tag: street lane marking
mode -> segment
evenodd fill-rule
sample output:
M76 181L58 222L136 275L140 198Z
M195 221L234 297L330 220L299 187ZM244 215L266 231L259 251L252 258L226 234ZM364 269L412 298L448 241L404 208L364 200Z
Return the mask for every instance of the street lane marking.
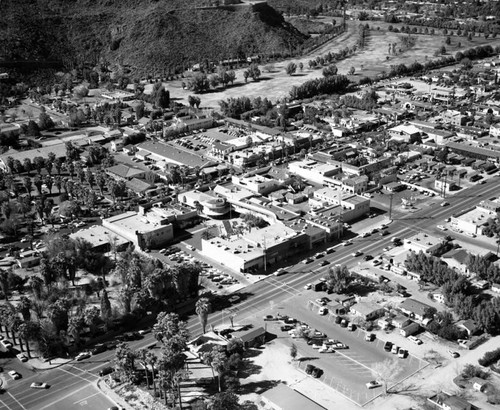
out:
M96 380L88 380L80 375L73 373L63 368L61 368L61 371L65 372L73 376L81 379L82 380L87 382L88 383L92 383ZM89 374L89 377L94 375Z
M54 405L54 404L64 400L65 399L71 396L84 389L86 389L93 386L89 385L91 384L86 384L88 385L83 386L76 390L74 390L71 392L61 397L47 405L39 409L39 410L43 410L49 408Z
M96 392L98 393L95 393L84 398L73 403L74 404L85 402L85 404L87 404L87 400L95 396L100 394L100 392Z
M10 397L12 397L12 398L23 410L27 410L26 407L25 407L9 392L7 392Z

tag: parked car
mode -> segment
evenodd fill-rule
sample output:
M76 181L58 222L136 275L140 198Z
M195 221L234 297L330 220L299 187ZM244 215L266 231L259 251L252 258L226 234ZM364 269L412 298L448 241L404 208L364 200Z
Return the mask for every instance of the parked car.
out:
M460 357L460 354L458 352L450 350L448 350L448 354L449 353L451 357L456 358Z
M75 358L75 360L80 361L91 357L91 352L85 351L87 352L82 352L78 354Z
M398 353L398 357L401 358L406 358L408 355L408 351L404 349L400 349Z
M345 319L342 319L341 323L340 321L340 326L345 328L347 327L349 322Z
M305 285L304 288L306 290L310 290L312 288L312 284L310 283L309 283Z
M388 352L390 352L393 346L393 343L389 341L386 341L384 345L384 350Z
M27 362L28 360L28 358L24 353L20 353L15 356L22 362Z
M323 315L327 314L328 310L327 308L323 307L321 307L318 312L319 315Z
M91 351L92 355L95 355L103 352L107 350L107 346L104 344L97 344Z
M393 345L391 351L392 354L398 354L400 348L396 345Z
M233 296L228 299L230 303L238 303L236 302L240 301L240 297L236 295Z
M8 340L0 340L0 343L4 349L8 350L12 348L13 346L13 344Z
M32 384L31 382L30 388L35 389L48 389L49 387L49 385L47 383L43 382L33 382Z
M378 388L376 387L380 387L383 385L379 382L374 380L367 383L366 382L366 387L369 389Z
M375 334L371 333L370 334L366 334L365 339L365 341L371 342L375 340L376 336Z
M415 336L412 335L407 338L412 341L414 343L418 345L422 344L423 343L421 339L420 339Z
M284 332L286 331L287 332L293 329L293 326L289 325L284 325L282 326L281 326L280 330Z
M106 367L99 371L99 376L101 377L105 376L114 372L114 368L112 367Z
M14 370L12 370L8 372L9 376L14 380L17 380L21 378L21 374Z
M306 368L305 369L306 374L311 375L314 369L316 369L316 367L315 366L311 364L307 364Z

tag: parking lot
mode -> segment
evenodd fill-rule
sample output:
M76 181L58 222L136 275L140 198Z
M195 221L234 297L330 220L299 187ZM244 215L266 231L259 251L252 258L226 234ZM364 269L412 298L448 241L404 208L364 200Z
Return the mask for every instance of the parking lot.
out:
M308 305L307 300L324 295L310 290L289 299L278 307L279 311L282 315L288 315L302 322L306 323L312 328L326 334L328 338L338 340L347 345L349 349L334 349L336 353L320 353L303 339L298 338L292 339L288 332L281 331L282 322L268 322L268 330L275 334L285 343L294 342L298 349L298 357L303 358L297 362L300 370L305 371L307 364L311 364L323 370L323 374L318 378L324 383L330 386L358 405L364 405L382 393L383 387L371 389L366 388L367 383L377 378L373 371L373 366L386 360L395 360L399 362L400 371L389 384L389 388L403 380L426 366L427 362L412 354L411 347L407 358L400 358L395 354L385 351L383 347L386 340L380 339L380 332L374 342L365 341L366 332L357 327L353 332L336 324L331 315L319 316L313 303Z

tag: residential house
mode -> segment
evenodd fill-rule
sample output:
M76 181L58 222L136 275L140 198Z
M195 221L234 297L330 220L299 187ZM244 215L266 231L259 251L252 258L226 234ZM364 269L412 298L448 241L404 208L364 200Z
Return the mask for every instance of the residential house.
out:
M406 316L402 315L395 316L397 317L392 318L392 325L396 328L401 329L407 326L412 323L411 319Z
M399 306L400 310L405 314L414 319L421 321L423 320L426 314L427 310L431 308L431 306L416 300L412 298L408 298L403 301Z
M469 380L469 381L472 385L473 389L477 391L482 392L484 391L488 384L489 383L485 380L478 377L474 377Z
M362 318L364 320L374 320L384 315L384 308L376 303L368 302L360 302L355 304L350 307L350 311L357 316Z
M420 325L418 323L411 321L410 322L410 323L400 329L400 333L403 337L407 337L417 333L420 329Z
M468 267L469 253L464 249L452 249L441 256L441 259L450 267L454 269L458 272L462 274L468 275L470 273Z
M141 169L134 168L123 164L120 164L110 167L105 170L106 174L107 174L116 180L130 181L134 178L142 178L146 175L146 171Z
M456 326L468 332L467 333L469 338L475 334L479 331L479 328L477 324L474 320L471 319L459 321Z
M440 409L447 410L473 410L477 408L474 406L465 399L458 396L449 394L444 392L441 392L434 396L428 398L428 401Z

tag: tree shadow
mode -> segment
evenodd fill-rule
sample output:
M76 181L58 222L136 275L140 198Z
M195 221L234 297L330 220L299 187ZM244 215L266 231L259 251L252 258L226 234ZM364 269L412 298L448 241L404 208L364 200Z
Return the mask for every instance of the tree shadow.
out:
M247 359L256 357L262 354L262 350L257 349L253 348L249 348L251 349L246 350L244 354L244 358Z
M239 370L238 375L239 378L245 379L252 375L259 374L262 370L262 366L256 364L251 361L245 359L244 363L243 368Z
M282 382L279 380L262 380L264 381L251 382L240 386L239 391L240 394L247 394L254 393L261 394L268 390L272 389Z
M296 360L299 362L301 362L313 360L319 360L319 357L301 357Z

